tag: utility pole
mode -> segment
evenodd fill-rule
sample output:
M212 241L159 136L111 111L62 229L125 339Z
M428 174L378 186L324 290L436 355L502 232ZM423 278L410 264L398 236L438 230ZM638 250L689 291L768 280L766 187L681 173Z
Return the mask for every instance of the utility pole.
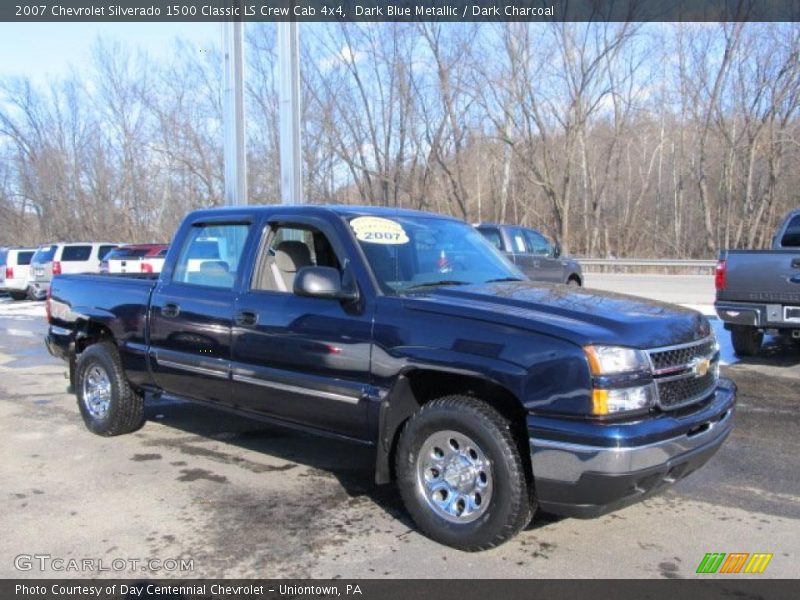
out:
M224 199L226 205L248 204L247 185L246 145L244 102L244 23L240 21L227 21L222 23L224 87L223 92L224 165ZM239 0L232 0L233 5Z
M294 21L277 23L277 51L279 66L279 127L281 200L283 204L304 204L302 181L302 164L300 118L300 82L299 59L299 40L298 23Z

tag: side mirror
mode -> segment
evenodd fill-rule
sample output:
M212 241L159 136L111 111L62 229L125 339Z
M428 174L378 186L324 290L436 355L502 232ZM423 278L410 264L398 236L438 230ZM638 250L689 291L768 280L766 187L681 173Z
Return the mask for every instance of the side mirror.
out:
M562 255L562 250L561 246L559 242L555 242L553 248L553 256L554 258L558 258Z
M301 268L296 274L293 286L293 293L299 296L353 301L358 298L357 289L344 289L342 285L342 278L338 270L330 267L311 266Z

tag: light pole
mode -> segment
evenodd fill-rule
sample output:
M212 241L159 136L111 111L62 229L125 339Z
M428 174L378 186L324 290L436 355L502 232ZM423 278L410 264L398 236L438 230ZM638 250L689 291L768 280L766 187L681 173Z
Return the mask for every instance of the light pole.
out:
M279 66L279 133L281 200L283 204L304 204L302 181L302 169L300 113L299 31L297 21L277 22L277 51Z
M248 204L247 185L246 145L244 102L244 23L240 21L227 21L222 23L224 84L223 95L224 163L224 199L226 205Z

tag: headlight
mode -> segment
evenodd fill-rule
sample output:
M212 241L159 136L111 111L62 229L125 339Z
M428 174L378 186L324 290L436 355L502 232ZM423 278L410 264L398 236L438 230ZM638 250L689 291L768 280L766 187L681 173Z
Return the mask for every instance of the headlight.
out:
M592 413L596 415L610 415L618 413L645 410L655 405L654 383L641 386L612 389L594 389L592 396Z
M650 366L646 353L640 350L622 347L608 346L586 346L584 349L592 374L596 376L609 375L649 370Z

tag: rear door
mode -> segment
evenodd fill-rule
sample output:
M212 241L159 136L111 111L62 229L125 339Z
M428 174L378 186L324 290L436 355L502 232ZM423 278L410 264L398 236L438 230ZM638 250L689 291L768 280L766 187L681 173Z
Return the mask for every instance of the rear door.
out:
M246 274L243 260L252 230L251 218L228 216L223 220L215 219L195 222L185 228L179 239L183 240L176 262L162 277L153 292L150 311L150 353L155 382L166 392L190 398L226 403L232 403L230 379L231 326L237 290ZM212 237L219 241L220 254L214 259L199 258L206 255L203 240Z
M253 280L239 297L234 318L232 367L237 404L252 410L355 438L367 439L367 390L370 374L371 308L363 303L357 306L333 299L301 297L292 292L292 282L296 271L305 266L327 266L341 270L348 252L331 225L322 219L294 217L289 221L267 223L255 262L257 266ZM283 248L292 250L291 265L285 265Z
M511 252L509 256L518 268L524 272L530 279L541 279L538 269L535 263L535 258L531 252L527 242L524 230L519 227L509 227L506 231Z

